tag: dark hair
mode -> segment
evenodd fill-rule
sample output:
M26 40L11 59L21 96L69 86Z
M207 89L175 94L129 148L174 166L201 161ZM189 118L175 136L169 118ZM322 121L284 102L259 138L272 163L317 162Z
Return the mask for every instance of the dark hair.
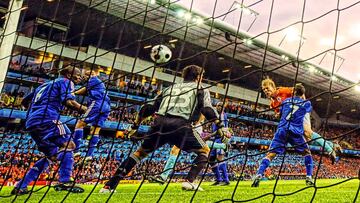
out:
M72 75L75 74L76 72L80 72L81 71L77 68L73 66L69 66L71 65L67 66L64 68L63 68L59 71L60 75L67 77L69 73L70 74Z
M59 75L65 76L69 74L72 74L74 70L74 67L69 65L70 66L66 66L65 68L60 69L59 73L61 74Z
M202 67L195 65L190 65L188 66L187 66L183 69L182 74L183 79L184 77L184 81L195 81L199 75L200 76L204 72Z
M294 91L295 96L303 96L301 95L305 94L305 88L301 83L297 83L295 86Z

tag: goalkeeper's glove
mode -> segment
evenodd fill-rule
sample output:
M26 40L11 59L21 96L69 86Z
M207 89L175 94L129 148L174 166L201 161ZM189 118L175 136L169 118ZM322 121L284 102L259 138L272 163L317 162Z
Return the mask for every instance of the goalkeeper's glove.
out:
M129 139L134 138L136 139L138 134L138 130L139 126L134 124L132 127L125 131L124 135L124 139Z
M222 143L226 143L225 144L229 143L231 137L231 133L229 132L228 128L225 128L223 123L221 122L217 122L219 123L216 123L218 130L217 128L217 133L221 138Z

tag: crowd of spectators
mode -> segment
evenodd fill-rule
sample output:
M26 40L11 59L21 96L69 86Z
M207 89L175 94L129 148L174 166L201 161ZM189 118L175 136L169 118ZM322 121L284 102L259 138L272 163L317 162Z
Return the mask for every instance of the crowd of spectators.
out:
M4 92L0 94L0 108L8 108L19 109L23 109L23 107L21 105L21 103L25 95L25 93L21 91L22 92L18 92L14 91L15 92Z
M114 85L109 87L109 90L118 92L125 93L132 95L140 96L148 98L152 98L159 94L160 90L159 85L155 83L156 84L143 83L138 80L132 80L127 82L123 81L119 82L119 85Z
M227 102L224 108L224 110L225 112L233 114L242 116L255 117L261 119L273 121L277 121L278 119L272 111L266 107L267 108L258 106L255 112L255 105L237 103L231 102Z
M46 68L45 67L46 62L42 62L39 64L33 64L25 63L21 64L18 60L13 60L10 62L9 69L14 72L15 72L32 76L42 77L47 79L52 78L55 76L51 70L51 68L50 67Z
M267 126L259 124L254 125L250 122L241 121L241 120L232 118L229 123L229 127L233 130L235 135L243 137L259 138L264 139L272 139L274 133L276 129L276 126L267 125ZM338 142L343 148L350 149L360 149L360 139L358 139L358 132L346 133L352 129L350 128L330 128L325 131L327 132L318 131L326 138L336 138L332 141ZM137 112L140 107L139 105L131 105L128 107L121 106L113 107L108 119L110 121L129 123L131 124L134 122L135 118ZM21 102L25 94L24 92L13 92L11 93L2 93L0 96L0 108L11 108L15 109L26 110L21 106ZM76 117L81 116L78 112L70 109L65 108L62 112L62 115L71 116ZM154 119L150 118L145 120L143 124L146 125L150 125ZM205 131L211 132L211 125L205 125L204 127ZM224 110L229 113L236 113L227 108Z
M355 131L354 132L354 128L338 128L333 127L329 128L325 131L324 136L328 138L333 140L337 140L343 148L352 149L360 149L360 141L359 130Z
M109 179L116 170L120 162L124 159L123 155L119 160L113 156L109 159L103 157L99 157L90 162L85 162L79 157L75 158L73 177L77 177L77 181L82 183L92 181ZM17 181L21 179L26 172L41 156L28 153L20 153L14 154L9 151L7 152L0 152L0 182L5 180L10 181ZM358 167L360 164L360 159L356 158L342 158L337 164L332 165L330 160L323 157L317 177L318 178L347 178L356 177L358 174ZM145 160L132 171L127 179L138 180L142 179L145 172L152 175L161 173L163 169L166 159L159 160ZM228 165L228 169L230 177L235 178L241 176L243 179L248 180L255 174L258 164L249 164L245 166L243 173L241 173L243 166L243 162L230 162ZM305 172L305 168L301 162L285 162L281 171L282 178L287 179L293 179L304 176ZM179 162L176 166L176 172L174 182L178 179L182 179L189 169L191 165L187 162ZM41 174L39 180L51 180L54 176L54 174L57 169L57 165L51 165L48 169ZM272 165L265 173L267 178L271 179L279 172L280 166L278 165ZM314 155L315 165L314 171L318 171L320 155ZM210 167L207 172L207 181L213 178Z

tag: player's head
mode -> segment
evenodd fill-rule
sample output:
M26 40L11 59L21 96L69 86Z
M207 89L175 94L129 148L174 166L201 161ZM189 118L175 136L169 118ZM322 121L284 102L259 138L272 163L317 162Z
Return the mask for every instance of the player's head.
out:
M77 68L73 66L70 65L60 70L60 75L61 75L66 78L72 81L76 84L80 83L81 81L81 73L80 69Z
M297 83L294 88L294 95L299 97L303 97L305 93L305 88L301 83Z
M86 75L91 76L98 76L100 73L100 68L98 67L93 67L91 68L86 70L85 73Z
M189 65L184 68L182 72L182 77L184 78L184 82L201 82L202 80L203 75L204 71L203 68L196 65Z
M224 107L223 102L219 102L216 104L216 108L219 113L222 111L223 111Z
M273 94L274 94L276 90L276 86L274 81L270 78L268 77L263 80L262 79L261 87L262 85L262 90L265 94L267 98L271 98Z
M91 67L93 68L85 69L85 70L83 78L83 80L87 81L87 79L88 81L90 77L98 76L100 73L100 68L98 67Z

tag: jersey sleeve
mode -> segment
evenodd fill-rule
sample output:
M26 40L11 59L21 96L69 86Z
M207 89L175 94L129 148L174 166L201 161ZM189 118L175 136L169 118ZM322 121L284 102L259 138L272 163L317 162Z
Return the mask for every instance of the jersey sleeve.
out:
M163 93L161 93L158 95L153 99L152 99L145 104L141 106L141 108L139 112L139 117L142 118L140 119L145 118L155 113L160 107L162 101Z
M74 92L74 83L72 81L68 80L61 80L60 83L60 94L61 102L64 102L68 100L75 100L75 96L73 92Z
M310 101L306 101L304 107L305 105L306 112L309 113L312 111L312 106Z
M90 78L86 87L88 91L91 90L95 89L97 85L98 85L102 82L100 81L99 81L97 77L90 77Z
M199 108L201 112L206 118L208 120L219 119L219 115L216 109L212 106L211 101L210 93L208 89L201 89L203 90L199 90L198 98L198 102Z

